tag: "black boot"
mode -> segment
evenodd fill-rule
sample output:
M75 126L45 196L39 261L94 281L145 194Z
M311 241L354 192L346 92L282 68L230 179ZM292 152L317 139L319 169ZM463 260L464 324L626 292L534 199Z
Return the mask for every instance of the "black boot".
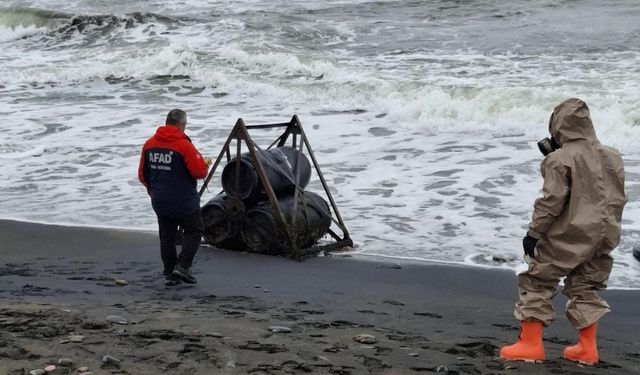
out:
M166 267L163 273L165 278L165 283L164 281L165 286L174 286L179 284L183 281L182 280L176 276L173 275L173 269L175 268L169 268L168 270Z
M176 276L177 277L186 283L190 284L194 284L198 283L196 278L192 276L192 274L191 270L180 265L176 265L172 273L172 276Z

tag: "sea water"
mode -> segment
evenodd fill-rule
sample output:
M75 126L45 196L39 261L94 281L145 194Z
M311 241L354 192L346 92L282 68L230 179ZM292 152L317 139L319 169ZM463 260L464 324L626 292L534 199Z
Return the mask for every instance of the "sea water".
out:
M136 179L141 146L173 107L185 109L189 115L188 133L204 155L217 156L232 126L240 116L248 124L285 122L298 113L359 254L515 269L523 265L521 241L542 183L536 141L548 135L548 118L555 105L568 97L579 97L589 104L599 139L624 153L629 201L623 216L623 233L610 283L615 288L640 288L640 265L630 254L640 241L640 6L636 1L569 0L467 1L415 1L145 0L1 0L0 11L0 217L49 223L147 230L156 230L156 221L144 188ZM220 190L219 173L204 197L205 201ZM254 135L262 143L276 138L277 130ZM317 179L308 189L321 190Z

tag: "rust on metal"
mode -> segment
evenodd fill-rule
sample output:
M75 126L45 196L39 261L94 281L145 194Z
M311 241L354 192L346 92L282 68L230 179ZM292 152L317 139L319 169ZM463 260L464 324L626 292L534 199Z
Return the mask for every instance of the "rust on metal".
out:
M204 182L199 192L200 197L204 193L223 157L226 156L227 162L231 160L231 141L236 140L236 160L235 191L239 193L240 159L243 144L247 149L251 159L255 164L256 173L265 192L278 222L285 235L289 251L289 256L298 260L324 252L336 251L345 247L352 247L353 243L319 165L297 115L294 115L289 122L257 125L246 125L242 118L238 119ZM293 147L304 153L305 148L312 161L313 168L318 176L335 215L335 220L329 212L329 217L342 233L342 237L329 227L328 234L336 241L330 244L314 246L304 249L298 249L291 228L295 226L295 214L291 223L287 223L278 203L278 199L265 172L261 159L260 153L261 149L252 139L249 134L249 130L262 130L275 128L285 128L282 134L266 148L283 147L290 138ZM299 186L300 174L300 163L297 163L295 173L295 193L299 194L303 189ZM229 198L240 201L239 196ZM293 205L298 205L295 199Z

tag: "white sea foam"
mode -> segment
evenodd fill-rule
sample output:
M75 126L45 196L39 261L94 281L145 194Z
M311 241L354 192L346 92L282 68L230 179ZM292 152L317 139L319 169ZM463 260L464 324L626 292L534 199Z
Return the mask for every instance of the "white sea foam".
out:
M13 27L7 27L0 25L0 43L2 43L19 39L34 35L45 33L47 29L43 27L39 27L31 25L25 27L21 26Z

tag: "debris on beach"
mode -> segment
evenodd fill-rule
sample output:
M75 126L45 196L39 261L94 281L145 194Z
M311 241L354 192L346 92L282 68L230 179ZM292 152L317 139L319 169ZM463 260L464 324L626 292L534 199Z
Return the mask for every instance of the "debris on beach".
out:
M268 330L275 333L291 333L292 331L292 329L288 327L280 326L271 326L267 328L269 329Z
M120 286L124 286L128 285L128 282L126 280L122 279L115 279L114 281L116 285Z
M60 341L60 344L73 343L80 343L84 341L85 337L86 336L80 335L72 335L74 334L70 335L69 334L68 338Z
M224 193L218 195L201 207L205 226L205 239L214 246L227 249L270 254L287 254L290 245L287 235L293 236L295 248L308 248L326 234L331 224L331 217L329 204L317 194L304 190L311 177L311 166L306 156L297 150L290 147L280 147L259 152L261 165L271 186L265 190L261 185L258 175L258 166L249 153L241 154L239 163L234 159L230 160L224 168L221 177ZM271 188L276 195L278 203L276 212L265 192ZM298 186L296 186L296 174L292 167L299 164L301 169ZM282 233L278 220L283 217L288 226L287 230ZM235 186L236 173L240 175L239 180L246 185Z
M106 320L113 323L125 325L129 323L128 322L126 318L120 316L110 315L112 316L107 316Z
M358 334L353 337L353 340L360 343L365 344L374 344L378 341L377 340L374 336L367 334Z
M220 178L223 191L203 205L201 211L204 223L204 237L206 242L217 248L274 255L286 255L300 261L307 257L354 246L348 233L297 116L293 115L291 122L247 127L242 119L238 120L200 191L201 197L221 160L226 154L227 160ZM249 129L267 129L285 127L284 133L265 149L261 149L249 136ZM331 205L321 196L305 189L309 183L314 169L319 178L325 194ZM319 244L320 239L331 236L333 244ZM230 146L234 139L237 145L234 158ZM305 146L313 165L304 153ZM292 146L285 146L291 136ZM241 153L243 143L248 152ZM342 232L342 238L331 227Z

